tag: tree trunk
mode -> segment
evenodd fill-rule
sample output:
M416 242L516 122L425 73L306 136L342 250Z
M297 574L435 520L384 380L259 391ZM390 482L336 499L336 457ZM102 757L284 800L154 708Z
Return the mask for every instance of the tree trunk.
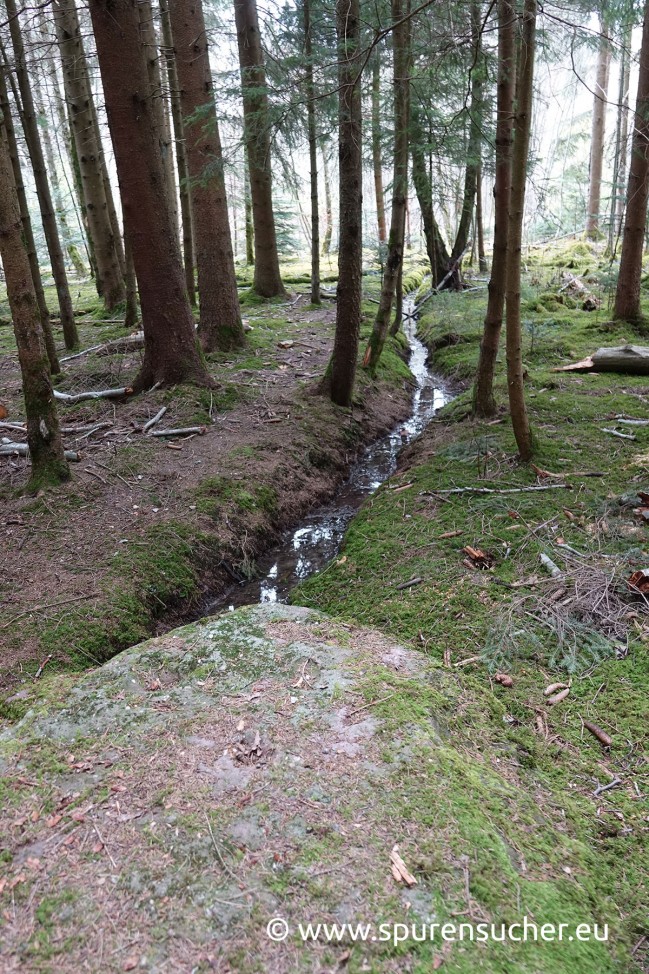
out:
M83 278L87 273L73 240L67 217L54 147L48 111L45 104L45 90L42 83L42 78L37 72L34 76L34 83L35 101L40 131L41 131L46 163L52 188L55 213L63 245L75 272Z
M138 299L137 280L136 276L132 250L127 233L124 240L125 262L125 273L124 277L126 297L124 327L130 331L134 330L137 324L138 318Z
M104 176L103 155L98 128L95 122L94 102L75 0L54 0L55 23L62 63L66 98L80 171L89 230L93 243L93 251L96 264L96 286L107 311L111 311L125 301L125 288L116 245L116 236L110 217Z
M162 83L160 67L160 52L151 0L140 0L139 6L140 26L140 37L145 48L148 74L153 106L158 126L159 145L163 163L174 228L174 232L178 235L178 212L171 136L168 117L165 108L165 95Z
M44 486L67 480L70 475L68 464L65 460L61 435L41 328L41 321L32 279L30 264L23 242L23 227L8 147L4 134L0 130L0 255L5 276L8 300L12 315L22 379L27 422L27 437L31 460L31 475L29 489L35 491Z
M145 54L139 39L138 0L112 0L110 7L102 0L92 0L89 4L121 192L126 233L129 239L139 288L144 336L144 362L133 385L137 392L159 382L170 384L186 381L207 385L213 384L198 352L193 316L186 293L183 267L166 188L165 175L159 149L155 115L151 104Z
M482 202L482 166L479 162L476 181L476 201L475 220L477 241L478 264L480 273L486 273L488 269L485 252L484 239L483 207Z
M521 275L522 235L529 141L531 131L537 0L525 0L519 55L520 75L518 79L512 160L511 202L510 206L506 284L506 338L508 391L511 421L521 460L528 463L533 453L533 442L525 403L522 352L521 303Z
M393 39L394 143L394 159L391 219L387 258L383 279L379 305L371 334L362 364L374 371L379 361L390 326L390 315L397 288L400 271L403 265L403 254L408 183L408 152L410 49L410 23L404 16L405 10L403 0L392 0Z
M234 0L234 5L241 77L244 118L244 139L247 151L250 179L254 229L255 267L253 289L259 295L267 298L286 295L280 274L272 196L272 174L269 107L262 46L259 28L256 0Z
M3 128L6 136L12 171L22 223L24 244L29 262L36 301L39 311L45 346L52 374L59 374L61 370L51 327L49 310L45 298L29 208L24 184L16 136L11 113L3 65L0 65L0 114L3 119Z
M361 61L359 56L361 39L360 8L359 0L337 0L336 15L338 50L339 114L339 270L334 346L329 367L322 386L328 391L333 402L341 406L351 406L357 362L361 317L362 283L362 112L360 82Z
M305 72L305 89L307 101L307 127L309 150L311 205L311 303L317 305L321 304L320 287L320 240L317 154L317 136L315 106L315 86L314 82L310 0L302 0L303 23L306 61Z
M649 0L645 0L643 31L640 55L639 74L627 192L626 216L613 317L633 323L641 321L640 295L643 251L649 191Z
M494 197L494 231L491 275L488 287L488 301L474 392L474 412L481 417L492 417L497 410L493 392L493 381L502 325L505 299L508 247L509 217L511 195L513 118L516 68L515 39L516 20L512 0L498 0L498 61L496 147Z
M178 79L168 6L168 0L160 0L161 21L170 95L171 112L175 136L176 166L178 174L180 206L182 225L182 245L187 293L192 306L196 305L196 290L194 270L195 262L191 205L191 192L189 184L184 131Z
M65 344L66 348L73 349L78 343L78 335L66 273L64 260L45 165L29 78L20 24L15 0L7 0L6 6L15 60L15 71L22 102L21 119L30 157L52 272L56 287Z
M219 130L215 106L206 34L201 0L169 0L169 11L179 84L188 170L191 184L192 218L195 240L200 312L199 337L204 351L229 350L245 345L245 337L240 314Z
M589 188L586 225L586 238L594 240L600 238L599 219L603 162L607 96L611 51L608 31L600 15L600 40L597 64L592 122Z
M399 267L396 284L395 307L395 314L390 329L390 334L393 338L399 333L403 320L403 300L404 296L403 289L403 267L404 261L402 260ZM405 236L404 234L404 247L405 245Z
M629 82L631 59L632 27L627 27L623 37L620 59L616 127L609 230L608 251L613 258L616 254L619 238L622 228L625 204L624 196L626 179L628 127L629 99Z
M469 113L469 133L467 147L464 187L459 222L455 239L451 252L451 262L458 261L467 248L474 213L481 148L483 104L483 68L481 54L481 27L479 6L472 2L471 7L471 24L473 51L473 66L471 74L471 91ZM461 286L459 271L456 286Z
M246 261L247 266L254 267L255 260L254 241L254 231L252 205L249 174L247 159L247 152L244 147L244 205L245 227Z
M435 218L432 199L431 178L427 168L422 141L423 136L418 113L416 109L411 113L411 136L412 178L422 218L427 251L431 269L432 283L434 287L441 282L447 273L450 265L450 257Z
M321 150L323 170L323 179L325 195L325 231L323 236L322 251L322 256L329 256L333 230L333 216L331 192L330 178L324 142L321 141Z
M380 62L379 53L375 52L372 65L371 110L372 157L376 204L379 247L387 242L387 231L383 182L383 171L381 137L380 96Z

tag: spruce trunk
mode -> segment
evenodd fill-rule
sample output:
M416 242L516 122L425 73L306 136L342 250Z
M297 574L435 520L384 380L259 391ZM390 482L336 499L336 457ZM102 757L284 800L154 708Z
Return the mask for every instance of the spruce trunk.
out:
M305 76L305 89L307 101L307 130L309 149L310 184L311 206L311 303L317 305L321 304L320 287L320 236L317 149L317 136L315 106L315 86L314 82L310 0L302 0L303 23L306 61Z
M9 305L11 310L22 378L27 424L27 440L30 452L31 464L30 490L35 491L43 486L69 480L70 472L65 458L41 326L41 320L33 284L30 262L23 241L23 227L8 146L0 125L0 256L4 271Z
M280 274L272 196L272 173L269 106L256 0L234 0L234 5L242 88L244 120L244 134L250 177L254 234L255 264L253 290L262 297L268 298L286 295Z
M144 361L133 386L139 391L157 383L170 384L187 381L210 386L212 381L199 354L193 317L186 293L183 267L166 188L166 180L159 148L155 114L151 102L145 55L139 36L138 0L113 0L109 8L102 0L90 0L90 8L111 136L121 190L125 227L132 249L140 296L144 341Z
M30 158L50 261L57 294L65 345L69 349L73 349L78 343L78 335L65 267L65 262L58 231L41 143L25 55L24 45L15 0L5 0L15 60L15 69L22 109L21 119Z
M626 199L627 203L619 272L613 317L637 324L641 319L641 309L640 305L642 262L649 192L649 0L645 0L645 7L633 136Z
M586 238L595 240L600 237L599 223L603 161L608 82L611 54L611 48L607 30L600 16L600 40L597 64L592 121L589 189L586 226Z
M488 287L488 300L474 392L474 412L481 417L492 417L497 410L493 391L493 382L502 326L505 298L508 249L509 217L512 174L512 143L516 64L515 47L515 13L511 0L498 0L498 67L495 177L494 190L494 236L491 275Z
M532 455L533 443L525 402L522 351L521 303L521 280L522 234L529 145L531 131L537 0L525 0L519 52L520 75L517 86L517 100L514 123L514 140L512 158L512 174L506 282L506 331L507 377L511 421L521 460L528 463Z
M200 315L198 333L204 351L229 350L244 346L245 338L240 314L220 137L215 105L206 33L201 0L169 0L169 11L179 85L188 169L191 183L192 219L195 239Z

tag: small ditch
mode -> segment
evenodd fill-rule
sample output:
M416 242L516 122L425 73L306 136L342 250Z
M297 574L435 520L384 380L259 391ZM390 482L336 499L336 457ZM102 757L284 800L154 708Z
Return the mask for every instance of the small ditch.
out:
M408 316L403 325L410 349L409 367L417 383L410 418L364 449L352 468L347 479L330 501L308 513L293 529L285 532L279 544L257 560L257 578L234 587L203 607L204 614L213 614L220 611L257 603L285 602L293 588L308 577L322 570L339 552L349 523L366 499L396 471L399 453L403 446L423 431L439 409L454 397L448 387L427 367L428 351L416 336L416 320ZM404 312L411 315L415 301L407 298L404 302Z

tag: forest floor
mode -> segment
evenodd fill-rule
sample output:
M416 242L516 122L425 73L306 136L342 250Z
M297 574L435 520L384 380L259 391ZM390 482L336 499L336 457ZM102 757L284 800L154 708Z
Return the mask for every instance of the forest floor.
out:
M16 928L16 954L34 971L52 971L68 952L91 972L99 949L106 970L335 971L424 974L441 967L453 974L638 974L649 971L649 822L646 744L649 624L646 599L628 583L633 573L649 567L643 510L649 488L649 426L624 423L647 420L649 381L641 377L553 372L602 346L647 341L627 327L610 324L608 267L596 249L581 244L529 254L524 297L526 392L537 445L533 468L519 464L507 415L503 365L498 368L496 419L471 420L469 382L475 369L486 289L434 297L420 321L420 335L431 350L433 368L466 388L402 454L399 472L378 490L353 521L336 562L295 589L291 602L329 614L322 633L327 647L353 645L353 671L322 701L327 654L289 626L285 646L257 659L258 643L236 656L237 692L223 697L216 668L200 658L170 691L156 673L176 651L173 643L149 644L141 661L126 653L96 675L45 677L8 708L34 708L4 779L14 816L6 849L5 907ZM536 924L608 924L609 942L424 944L413 940L307 949L295 934L295 922L452 921L518 923L525 914ZM263 758L240 802L211 795L194 775L206 744L234 755L237 728L265 727L279 753L305 756L305 768ZM91 957L72 941L86 909L85 874L101 889L111 882L119 895L93 925ZM84 721L95 719L86 694L95 685L124 710L123 740L98 724L90 741ZM390 879L389 854L394 842L419 884L409 892ZM406 671L381 664L381 638L408 646ZM269 946L264 927L271 916L286 916L294 930L285 944ZM602 304L588 313L565 285L577 275ZM157 708L166 732L131 733L131 719L146 722ZM83 732L72 752L65 729L76 706ZM118 668L134 666L138 712L131 715L128 682ZM198 718L178 708L181 691L197 695ZM570 691L553 705L544 692L555 683ZM178 889L160 885L166 865L180 879ZM170 918L187 916L191 903L193 928L177 930ZM224 928L200 929L208 907ZM60 707L64 740L49 740ZM246 754L270 755L262 742L248 741ZM403 381L396 354L385 379ZM558 578L544 571L542 553L558 565ZM231 922L229 910L241 894L247 904ZM79 782L69 810L60 787L73 788ZM374 722L366 743L360 732L370 715ZM197 628L166 638L194 640ZM70 876L79 905L65 894ZM143 815L141 830L131 824L131 815ZM100 722L114 712L100 704ZM200 695L214 694L215 710Z
M335 304L326 300L320 309L309 305L303 286L284 304L244 306L244 319L251 327L244 351L207 356L218 386L213 392L191 387L154 390L129 400L99 399L59 407L62 426L84 428L64 435L66 448L79 451L80 462L72 464L72 482L33 498L20 494L27 478L26 459L2 458L0 484L3 563L0 596L4 609L0 632L0 686L14 698L7 707L13 717L21 709L19 684L32 685L33 675L46 659L51 670L93 666L150 635L200 615L201 606L253 572L255 557L312 506L330 497L363 443L373 440L409 413L411 382L401 346L393 341L375 382L361 375L352 410L340 410L315 391L330 356ZM56 389L69 393L127 386L139 367L141 350L106 355L103 348L65 362ZM0 327L0 373L8 423L23 420L20 377L11 327ZM78 316L82 349L90 349L125 336L119 323L104 321L96 311ZM169 439L149 435L163 429L200 426L203 435ZM146 436L141 427L165 405L167 412ZM95 306L86 286L79 301L91 310ZM1 434L18 441L21 434L3 429Z

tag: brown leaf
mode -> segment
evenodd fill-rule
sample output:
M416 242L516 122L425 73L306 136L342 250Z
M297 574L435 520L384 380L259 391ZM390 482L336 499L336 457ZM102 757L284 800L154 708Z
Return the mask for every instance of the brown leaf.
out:
M131 971L135 969L138 965L138 958L135 956L127 957L123 964L123 971Z
M48 828L52 828L56 827L62 819L62 814L55 814L51 816L46 820L46 825Z

